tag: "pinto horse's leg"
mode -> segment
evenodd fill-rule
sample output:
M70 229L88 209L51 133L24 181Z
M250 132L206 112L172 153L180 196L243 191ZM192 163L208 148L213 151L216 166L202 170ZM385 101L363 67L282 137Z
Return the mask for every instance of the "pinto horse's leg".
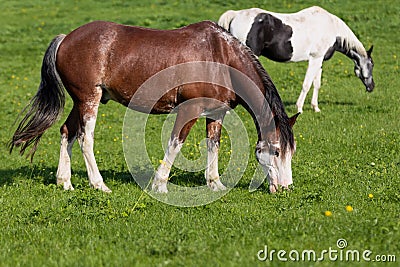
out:
M97 112L99 104L89 103L85 103L80 106L81 115L84 114L82 117L82 128L81 132L78 136L78 139L87 169L90 186L94 187L93 188L101 190L105 192L112 192L105 184L97 166L93 151L94 141L94 132L97 115Z
M221 130L222 126L223 116L215 120L216 119L206 118L207 138L207 150L208 152L207 165L205 173L206 181L209 188L214 191L226 190L226 187L221 183L218 171L218 155L220 142Z
M196 112L196 107L192 108L185 108L179 109L177 116L165 154L163 159L156 172L152 185L152 190L156 192L163 193L168 193L167 184L170 170L177 155L180 151L185 140L190 130L194 124L197 120L200 113Z
M60 129L61 137L61 143L59 163L57 173L56 175L57 179L57 185L62 185L65 190L74 190L74 189L71 183L71 167L72 147L76 139L78 133L79 127L79 114L77 110L76 106L74 106L67 119Z
M321 111L318 106L318 93L321 86L321 80L322 72L322 68L320 68L313 82L313 85L314 89L312 98L311 103L312 106L315 112L319 112Z
M308 91L309 91L313 81L318 74L321 69L323 60L323 56L318 58L310 58L305 78L303 82L302 90L298 99L296 103L297 109L298 107L298 112L302 113L304 104Z

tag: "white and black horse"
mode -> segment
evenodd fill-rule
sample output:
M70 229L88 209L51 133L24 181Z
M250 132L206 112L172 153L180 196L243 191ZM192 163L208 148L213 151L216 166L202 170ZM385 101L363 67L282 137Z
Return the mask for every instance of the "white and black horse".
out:
M318 92L321 84L322 62L331 58L335 51L340 51L355 62L355 74L362 80L368 92L372 92L375 86L372 74L374 64L371 57L372 47L367 51L348 26L338 17L319 7L314 6L292 14L275 13L257 8L236 11L230 10L221 15L218 24L228 30L243 43L250 47L257 56L262 55L274 61L281 62L290 62L309 61L308 67L300 95L296 104L299 112L303 112L303 107L306 96L313 83L314 89L311 105L316 112L321 111L318 107Z

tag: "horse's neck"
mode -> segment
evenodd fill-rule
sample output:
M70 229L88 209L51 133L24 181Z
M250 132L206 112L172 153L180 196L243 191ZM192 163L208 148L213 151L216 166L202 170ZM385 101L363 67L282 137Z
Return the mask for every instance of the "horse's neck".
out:
M359 46L351 45L355 42L351 42L350 45L346 39L341 39L344 37L337 37L337 39L335 45L335 50L340 52L347 56L349 58L353 60L353 61L360 57L365 57L366 53L364 47L362 47L361 43L357 45Z
M367 56L365 48L348 26L340 19L336 16L336 23L337 27L339 30L335 45L336 46L336 50L344 54L349 57L349 58L354 59L354 55L355 53L360 56L364 56L363 57Z
M336 40L335 47L336 51L340 52L345 55L349 57L350 57L350 50L345 39L344 41L342 37L337 37Z

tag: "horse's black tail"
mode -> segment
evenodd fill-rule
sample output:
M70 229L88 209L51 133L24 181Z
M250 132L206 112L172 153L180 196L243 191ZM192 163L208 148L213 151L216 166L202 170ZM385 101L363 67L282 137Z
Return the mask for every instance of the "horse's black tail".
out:
M56 57L59 45L63 40L66 35L57 35L51 42L44 56L41 71L41 82L37 92L30 102L21 113L26 113L24 117L19 124L11 140L8 145L11 153L14 147L20 147L20 154L23 155L26 149L33 144L33 146L29 152L28 157L30 154L32 160L38 144L43 133L56 122L63 110L65 102L64 88L56 69Z

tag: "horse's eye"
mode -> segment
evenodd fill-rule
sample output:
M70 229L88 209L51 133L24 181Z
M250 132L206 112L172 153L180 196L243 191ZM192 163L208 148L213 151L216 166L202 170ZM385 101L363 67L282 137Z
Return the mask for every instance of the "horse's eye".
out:
M279 151L276 150L274 153L274 156L279 157Z

